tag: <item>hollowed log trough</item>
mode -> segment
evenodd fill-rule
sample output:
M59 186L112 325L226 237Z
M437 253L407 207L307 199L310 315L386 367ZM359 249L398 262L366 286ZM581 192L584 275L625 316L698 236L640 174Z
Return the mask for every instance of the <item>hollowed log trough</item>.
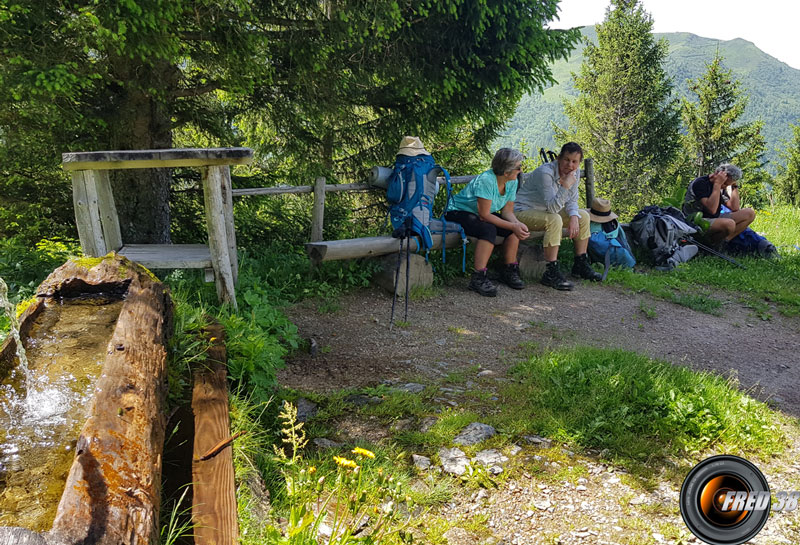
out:
M158 522L163 448L166 423L166 342L171 329L171 302L166 289L149 271L120 256L110 254L102 259L69 261L54 271L39 287L36 299L25 311L20 319L23 344L34 320L41 311L47 298L72 297L96 293L124 295L123 306L109 342L101 374L95 385L95 392L75 450L75 456L51 531L40 534L19 528L0 528L0 544L157 544L159 536ZM13 356L16 346L10 335L0 352L0 361Z

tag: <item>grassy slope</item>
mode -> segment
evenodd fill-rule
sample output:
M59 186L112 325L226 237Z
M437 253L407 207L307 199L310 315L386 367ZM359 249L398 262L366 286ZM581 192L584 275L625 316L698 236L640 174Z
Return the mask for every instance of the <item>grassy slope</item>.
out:
M797 122L800 117L800 96L795 92L800 86L800 70L794 69L758 49L753 43L740 39L725 41L705 38L689 33L655 34L668 40L670 53L665 67L673 79L678 96L687 96L687 78L695 79L703 74L707 63L711 61L718 48L724 59L725 66L731 69L751 99L743 119L747 121L761 119L765 121L765 132L769 149L768 157L772 162L777 156L775 148L781 145L781 141L790 137L789 124ZM536 149L542 146L553 147L551 123L564 127L568 122L563 113L562 100L575 95L570 74L579 72L583 59L582 46L575 50L568 61L559 61L552 66L553 74L559 84L549 88L541 95L527 95L522 98L505 134L497 140L497 145L517 146L523 138ZM586 39L596 40L595 27L584 27L583 32Z

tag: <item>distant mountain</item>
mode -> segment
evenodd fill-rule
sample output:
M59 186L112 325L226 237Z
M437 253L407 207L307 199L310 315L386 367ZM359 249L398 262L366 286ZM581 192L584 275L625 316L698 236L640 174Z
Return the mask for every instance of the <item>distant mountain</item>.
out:
M725 41L700 37L689 33L664 33L655 36L666 38L669 43L669 56L665 63L666 70L673 79L677 96L688 96L687 80L701 77L718 49L721 54L725 68L731 69L741 84L741 89L749 95L749 104L741 120L748 121L760 119L765 122L764 132L767 142L767 158L771 163L778 159L777 149L782 147L782 142L792 137L789 125L800 121L800 71L791 67L758 49L753 43L740 39ZM581 44L567 61L559 61L552 66L553 76L559 83L545 90L542 94L524 95L505 132L496 142L497 146L517 146L524 137L533 152L541 147L554 148L552 123L565 128L569 122L563 112L562 99L576 96L571 74L579 72L583 59ZM597 39L594 25L582 29L583 35L595 44Z

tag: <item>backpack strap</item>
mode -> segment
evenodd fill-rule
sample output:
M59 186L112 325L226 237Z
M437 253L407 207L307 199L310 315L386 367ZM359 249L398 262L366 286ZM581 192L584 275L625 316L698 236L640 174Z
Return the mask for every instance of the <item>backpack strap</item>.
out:
M604 258L604 270L601 277L601 282L605 281L609 271L611 262L611 255L612 245L609 245L606 251Z

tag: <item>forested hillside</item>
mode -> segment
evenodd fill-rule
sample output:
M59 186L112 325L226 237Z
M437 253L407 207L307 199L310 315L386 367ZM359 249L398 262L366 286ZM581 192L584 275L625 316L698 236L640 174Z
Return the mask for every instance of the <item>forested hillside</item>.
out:
M723 64L732 70L750 99L742 121L765 120L764 133L768 146L767 159L773 162L777 157L776 148L791 137L790 124L800 120L800 72L760 50L752 43L742 39L723 41L701 37L690 33L655 34L669 41L669 56L664 66L673 79L677 93L683 97L688 94L687 79L701 77L718 49L723 58ZM497 140L497 145L517 146L523 138L533 150L541 146L554 147L552 124L566 127L567 119L563 112L562 101L564 97L575 96L571 73L578 72L583 61L582 47L578 47L567 61L558 61L552 68L554 78L560 83L545 90L543 94L528 94L523 97L503 136ZM597 43L594 26L582 28L583 36Z

